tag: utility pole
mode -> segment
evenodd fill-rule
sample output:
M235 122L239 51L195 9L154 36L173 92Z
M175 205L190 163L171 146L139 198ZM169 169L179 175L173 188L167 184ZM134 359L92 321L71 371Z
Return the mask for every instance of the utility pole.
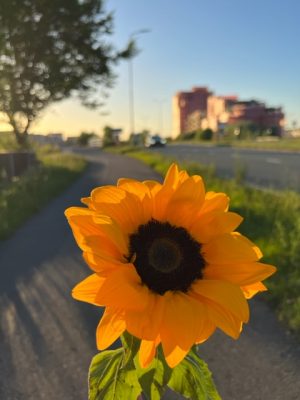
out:
M129 93L129 120L130 134L136 133L135 132L135 119L134 88L134 80L133 59L134 55L133 57L129 58L128 63L128 71ZM148 33L151 31L148 29L142 29L132 33L130 36L131 41L132 40L142 34Z

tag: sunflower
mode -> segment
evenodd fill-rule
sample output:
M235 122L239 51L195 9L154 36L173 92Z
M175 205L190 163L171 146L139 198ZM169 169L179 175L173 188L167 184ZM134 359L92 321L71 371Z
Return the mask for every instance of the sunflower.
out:
M172 368L182 360L193 345L207 340L217 327L236 340L240 336L242 325L250 319L247 299L267 288L260 282L275 272L275 267L257 261L263 256L259 248L235 230L243 220L238 214L228 211L229 199L224 193L206 192L202 178L196 175L190 176L174 164L168 170L163 184L153 181L140 182L132 179L120 179L116 186L105 186L94 189L89 197L81 199L88 208L72 207L65 211L76 240L83 253L84 260L94 272L73 289L73 298L106 308L97 329L97 346L100 351L111 345L125 330L140 339L139 359L142 367L148 367L156 353L157 346L161 344L167 364Z

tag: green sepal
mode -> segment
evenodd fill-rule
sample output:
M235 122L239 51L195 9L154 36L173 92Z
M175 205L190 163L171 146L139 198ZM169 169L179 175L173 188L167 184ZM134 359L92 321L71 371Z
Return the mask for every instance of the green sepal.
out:
M136 369L138 380L142 388L144 397L148 400L160 400L167 388L167 384L171 376L172 370L166 363L161 347L160 345L157 349L156 354L153 360L150 365L146 368L141 368L138 358L138 354L135 356L134 361Z
M140 395L142 390L137 378L137 375L134 369L128 369L124 366L125 356L125 352L123 348L115 350L109 350L103 351L95 356L92 361L89 371L89 400L102 400L135 399Z
M205 362L201 360L194 349L192 349L181 363L176 366L172 371L171 377L168 383L169 387L176 392L191 400L221 400L213 381L210 370Z

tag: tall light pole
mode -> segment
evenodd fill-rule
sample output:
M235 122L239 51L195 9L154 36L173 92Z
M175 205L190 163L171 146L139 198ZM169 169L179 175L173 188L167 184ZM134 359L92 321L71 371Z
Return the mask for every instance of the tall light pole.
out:
M129 116L130 134L136 133L135 132L135 117L134 96L134 83L133 62L133 57L138 54L138 50L137 53L130 58L129 59L128 66L128 70L129 76L128 74L129 88ZM148 33L151 31L148 29L142 29L132 33L130 36L130 40L132 40L142 34Z

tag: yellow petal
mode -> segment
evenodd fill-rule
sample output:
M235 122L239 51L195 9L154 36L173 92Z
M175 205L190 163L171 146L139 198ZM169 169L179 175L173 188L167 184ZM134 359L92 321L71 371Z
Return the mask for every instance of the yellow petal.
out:
M139 361L142 368L147 368L151 363L155 355L156 351L156 345L155 341L153 341L141 340L141 342L139 352Z
M96 223L98 228L105 237L108 238L114 243L118 246L118 248L122 254L127 254L128 248L128 236L122 232L119 225L113 221L110 217L106 217L104 220L104 216L103 217L102 215L94 217L95 224Z
M169 168L166 174L163 185L166 187L170 187L174 189L177 185L179 180L179 172L177 164L173 163Z
M165 212L164 216L167 221L174 225L189 228L195 217L195 215L201 207L203 203L205 195L205 190L203 182L201 177L197 176L192 176L179 185L171 197Z
M96 206L103 203L119 204L126 196L126 193L121 189L115 186L111 185L105 185L107 186L98 187L91 191L91 198L93 202Z
M242 289L245 296L248 299L252 298L255 295L259 292L266 291L268 290L266 286L261 282L257 282L255 283L250 285L242 286Z
M222 330L228 335L234 339L238 339L240 335L242 328L242 321L231 312L217 303L210 300L205 297L204 302L206 304L207 308L208 315L212 323L213 324Z
M75 207L70 207L66 209L64 213L67 218L68 219L73 216L84 215L91 216L95 215L95 214L94 210L91 210L87 208L83 207L77 207L73 206Z
M107 307L103 315L99 324L98 325L96 333L97 347L100 350L104 350L117 340L120 336L124 332L126 328L124 318L124 313L117 309L111 307Z
M183 349L178 346L176 346L173 348L168 350L167 354L165 348L164 351L166 361L170 368L173 368L177 366L184 358L186 356L190 349L186 350L187 349Z
M128 192L137 195L138 197L142 199L145 195L149 195L150 192L148 186L141 182L133 179L125 178L120 178L118 181L117 186Z
M94 209L92 202L91 197L83 197L85 198L81 198L81 202L89 207L89 209L95 210Z
M250 285L265 279L277 271L274 266L257 262L249 262L251 263L214 264L208 265L204 270L204 278L211 280L224 280L236 284L240 286Z
M240 287L231 283L222 281L212 280L207 280L203 279L198 281L192 286L192 291L199 295L208 299L220 305L224 308L228 310L243 322L247 322L249 318L249 308L247 303Z
M205 190L203 181L201 177L197 176L192 176L179 185L175 191L172 197L170 204L175 203L186 202L186 201L197 204L199 208L200 208L204 200L205 194Z
M153 203L152 200L152 193L148 186L141 182L131 179L123 178L118 179L118 186L127 192L132 194L136 196L140 199L142 211L143 211L143 218L141 224L146 222L150 220L152 216Z
M100 234L98 227L94 219L96 215L95 211L91 210L87 208L79 207L70 207L65 211L65 215L73 231L77 228L77 229L83 236ZM108 219L104 215L104 220Z
M206 309L200 302L181 292L167 292L164 296L166 300L164 316L162 322L160 335L164 353L167 363L172 367L179 363L195 342L201 331L206 319Z
M127 310L125 314L126 324L126 329L133 335L139 338L149 340L149 341L153 340L158 336L160 329L162 320L164 313L165 301L164 296L155 295L150 292L146 308L141 311Z
M152 215L154 220L155 219L160 221L164 219L165 219L165 211L168 205L170 199L173 194L174 190L172 186L171 185L167 186L163 185L160 189L153 193L153 211Z
M100 257L109 258L113 258L117 261L126 262L128 250L121 243L116 240L115 242L111 239L106 236L99 236L101 235L94 236L90 236L84 237L80 239L80 237L76 231L74 231L74 235L79 246L84 252L93 253Z
M154 189L156 186L161 187L162 185L162 184L154 180L146 180L142 182L144 183L143 184L147 186L150 191Z
M205 200L199 214L203 214L214 211L227 211L228 209L229 201L229 197L225 194L223 193L207 192L206 191Z
M96 274L92 274L86 278L74 287L72 291L72 295L75 299L93 304L102 306L103 304L99 303L97 299L97 295L101 287L104 283L105 282L105 278L100 277Z
M140 224L145 223L144 218L144 211L142 207L140 197L126 191L119 187L109 186L104 186L93 190L91 195L93 204L98 212L108 215L127 233L131 233L135 231Z
M123 263L114 259L114 258L96 255L96 254L88 252L84 252L83 257L86 262L92 270L96 272L100 275L102 276L106 276L110 273L115 270L123 267L127 265L128 267L128 263Z
M149 298L149 291L146 287L142 286L140 278L137 274L133 265L130 267L125 266L111 273L105 280L97 294L97 301L106 306L114 307L126 310L144 310L148 304Z
M79 247L84 251L94 252L100 255L106 253L112 257L117 259L122 260L124 255L126 255L128 251L128 238L124 236L116 223L107 216L103 215L100 215L93 211L88 209L77 207L73 207L66 210L65 214L71 227L76 241Z
M159 189L151 193L154 195L153 214L153 218L160 221L165 220L165 210L167 209L169 201L172 196L177 188L188 178L188 174L184 171L183 173L179 172L177 164L172 164L169 169L166 175L163 185Z
M147 180L142 182L148 187L148 188L152 196L153 196L160 190L162 186L159 182L152 180Z
M184 228L188 231L193 219L194 214L195 216L195 205L192 204L187 202L183 203L184 202L180 203L172 203L172 205L169 204L166 209L165 215L161 217L161 221L166 221L170 223L171 225Z
M196 339L196 342L197 344L205 342L214 332L216 328L216 325L207 317L205 324L204 323L202 329L199 333Z
M196 218L194 217L192 224L189 230L190 234L200 243L207 243L214 237L225 233L229 233L235 230L239 226L243 219L242 217L235 213L231 212L223 212L217 211L204 214L202 214Z
M232 232L232 233L220 235L211 240L209 243L203 244L201 252L206 260L209 264L225 264L241 262L254 262L261 258L262 254L259 248L256 246L249 240L243 236L236 232Z
M189 178L189 174L186 172L188 171L182 170L179 172L179 176L178 179L180 183L182 183Z

